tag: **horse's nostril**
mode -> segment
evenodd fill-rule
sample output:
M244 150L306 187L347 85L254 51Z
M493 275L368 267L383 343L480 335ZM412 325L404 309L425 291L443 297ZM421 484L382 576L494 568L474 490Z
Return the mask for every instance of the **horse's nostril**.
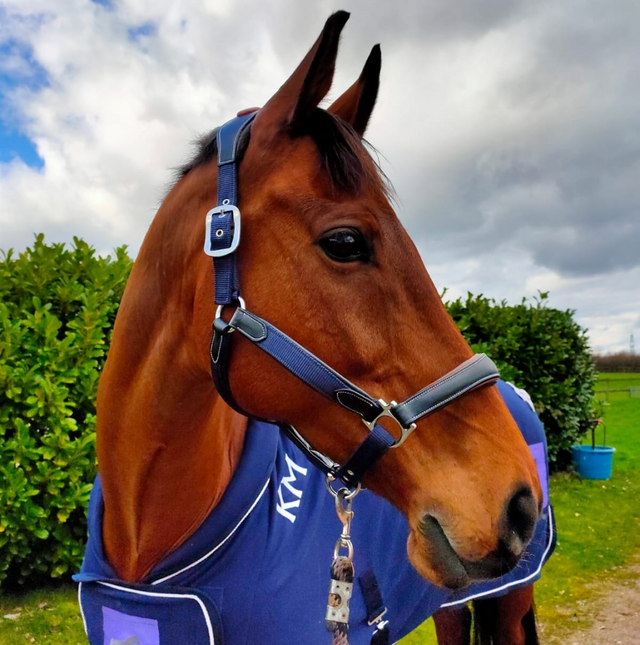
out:
M508 500L505 506L503 529L500 541L516 556L520 555L533 535L536 523L539 515L537 502L528 486L523 486Z

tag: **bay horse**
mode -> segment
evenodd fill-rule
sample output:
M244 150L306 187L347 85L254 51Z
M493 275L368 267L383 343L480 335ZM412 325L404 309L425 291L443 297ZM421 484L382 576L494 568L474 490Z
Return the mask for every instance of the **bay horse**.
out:
M318 107L331 87L340 35L349 13L333 13L309 53L269 101L229 133L227 126L202 141L198 155L184 168L156 214L137 257L121 303L97 398L97 453L99 473L90 505L90 538L80 576L80 602L90 642L191 643L322 643L328 637L314 608L326 590L328 565L337 524L322 472L304 459L304 453L322 463L350 465L336 473L354 493L361 478L366 489L357 498L358 518L352 532L357 557L368 558L394 620L389 637L397 640L441 604L424 605L427 589L459 589L475 581L506 575L518 562L537 527L543 496L535 461L495 382L496 374L470 348L447 313L417 251L391 206L388 187L362 141L378 94L381 55L375 46L358 80L325 110ZM353 589L351 643L369 642L365 593ZM207 244L212 249L217 237L231 240L213 268L201 245L208 212ZM211 369L224 352L229 370L212 381ZM265 350L266 340L283 344L287 359ZM371 459L372 442L393 438ZM322 379L340 384L329 397ZM226 298L219 298L228 277L233 287ZM486 369L477 380L469 379L476 369ZM294 442L280 428L295 429ZM403 403L377 401L393 396Z

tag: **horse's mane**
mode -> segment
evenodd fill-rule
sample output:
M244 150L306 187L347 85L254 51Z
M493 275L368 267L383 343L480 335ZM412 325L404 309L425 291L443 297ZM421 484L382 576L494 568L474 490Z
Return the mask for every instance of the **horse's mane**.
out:
M293 137L308 135L312 137L319 151L324 167L336 188L349 193L359 193L365 185L375 183L386 195L391 192L388 181L378 164L369 153L367 148L375 152L374 147L360 137L347 123L318 107L305 124L304 130L292 132ZM217 132L217 128L193 142L197 152L191 159L176 170L175 181L179 181L191 171L207 164L217 156ZM241 160L245 153L251 137L250 126L242 134L239 141L237 158Z

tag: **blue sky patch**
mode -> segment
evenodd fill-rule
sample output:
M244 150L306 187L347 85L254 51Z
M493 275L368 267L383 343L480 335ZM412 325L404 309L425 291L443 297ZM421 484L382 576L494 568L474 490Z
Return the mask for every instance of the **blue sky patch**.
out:
M48 76L46 71L33 57L33 52L30 47L16 40L8 40L0 44L0 57L4 62L0 71L0 94L4 94L13 87L24 86L31 90L37 90L48 85Z
M154 36L157 32L157 27L154 23L148 22L138 26L127 29L129 38L132 41L138 41L141 37L148 36Z
M19 157L28 166L41 170L44 166L44 161L38 154L35 144L26 136L14 130L4 122L0 120L0 163L8 163Z
M18 158L31 167L41 169L44 165L43 159L39 156L35 145L21 129L21 119L11 95L16 91L22 88L32 91L37 91L48 85L47 73L33 58L31 49L19 42L11 40L0 45L0 56L5 62L3 69L0 73L0 163L6 163Z
M100 5L110 10L114 9L114 7L113 0L90 0L92 3Z

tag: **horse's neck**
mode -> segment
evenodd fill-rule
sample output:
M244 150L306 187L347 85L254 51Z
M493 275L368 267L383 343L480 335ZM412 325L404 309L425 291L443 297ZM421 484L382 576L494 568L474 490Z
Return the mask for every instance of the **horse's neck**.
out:
M164 557L184 541L203 521L221 498L236 468L242 450L247 420L226 406L216 393L210 377L201 366L207 349L191 339L188 316L191 309L187 303L172 302L168 310L166 302L144 300L165 293L167 289L140 279L145 272L143 262L132 274L114 332L112 347L101 381L98 396L97 451L105 504L103 539L107 557L119 576L126 581L140 580ZM199 356L200 364L194 369L194 352Z

